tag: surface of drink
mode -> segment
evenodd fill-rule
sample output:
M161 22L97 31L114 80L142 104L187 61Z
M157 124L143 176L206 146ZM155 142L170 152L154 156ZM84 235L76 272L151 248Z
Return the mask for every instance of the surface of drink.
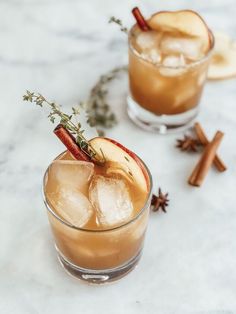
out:
M90 162L79 161L75 160L71 157L70 153L66 152L61 155L50 165L45 178L45 192L46 200L51 209L48 213L54 236L57 248L62 256L68 261L73 264L83 268L96 270L109 269L120 266L135 257L141 250L143 243L149 212L149 208L145 208L148 195L147 191L143 191L133 180L132 175L125 171L116 163L110 162L106 162L105 166L97 166Z
M209 61L209 54L213 45L213 38L211 32L206 27L206 32L203 37L194 35L183 31L180 17L179 22L169 26L164 23L156 25L153 21L158 15L158 13L150 18L147 22L154 27L147 31L143 31L136 25L130 30L129 39L129 72L130 92L132 99L136 105L146 110L148 118L148 113L154 115L150 119L150 123L156 117L165 115L172 116L180 115L192 110L198 106L206 78ZM206 33L209 37L209 44L206 44ZM173 125L177 118L173 118ZM180 29L177 28L180 24Z

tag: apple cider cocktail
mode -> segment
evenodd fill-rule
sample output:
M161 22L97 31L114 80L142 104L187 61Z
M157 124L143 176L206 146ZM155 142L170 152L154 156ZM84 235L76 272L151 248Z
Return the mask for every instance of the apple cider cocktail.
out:
M96 151L102 153L101 158L105 158L104 164L100 165L92 162L76 160L71 153L67 151L58 156L49 167L45 175L44 184L45 203L48 209L48 215L54 236L59 258L64 268L77 277L84 280L95 283L102 283L120 278L133 269L140 257L149 214L151 185L151 177L148 170L142 161L133 153L118 143L110 139L97 137L89 142Z
M98 284L116 280L124 276L135 267L141 256L151 203L152 193L152 177L144 162L134 153L119 143L109 138L101 137L95 137L89 140L86 138L85 131L78 120L81 108L73 107L70 114L64 113L61 106L53 102L48 101L43 95L28 91L23 96L23 100L34 103L39 107L48 107L50 111L48 117L52 123L56 121L60 122L53 131L68 150L62 153L50 164L45 173L43 183L43 194L49 220L54 237L59 260L68 273L84 281Z
M138 22L131 29L129 33L129 72L130 94L128 98L128 113L132 120L145 129L152 130L162 133L184 126L190 123L197 114L199 106L198 106L206 78L210 57L214 42L212 34L203 20L196 12L185 10L186 11L166 12L158 12L145 21L141 15L135 16Z

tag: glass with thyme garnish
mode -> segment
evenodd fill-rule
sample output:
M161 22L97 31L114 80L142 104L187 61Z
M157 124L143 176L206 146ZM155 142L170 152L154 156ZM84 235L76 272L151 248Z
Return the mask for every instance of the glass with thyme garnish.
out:
M114 140L102 137L96 137L88 141L84 136L80 125L75 121L74 117L80 113L74 107L71 115L63 113L58 105L49 102L41 95L28 92L24 96L24 100L36 103L41 106L49 106L50 110L49 117L52 123L59 118L58 124L54 132L67 148L65 152L61 153L49 166L45 174L43 186L44 199L53 233L56 247L60 261L67 271L78 278L93 283L103 283L121 278L134 268L140 258L148 219L151 199L152 180L148 169L138 156Z

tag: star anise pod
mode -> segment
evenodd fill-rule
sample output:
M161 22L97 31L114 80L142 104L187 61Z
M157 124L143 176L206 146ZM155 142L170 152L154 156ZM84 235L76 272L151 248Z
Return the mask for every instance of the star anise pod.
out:
M184 135L184 139L177 139L177 143L176 147L179 148L180 148L181 151L196 152L198 151L197 147L201 145L200 141L197 139L187 135Z
M168 193L164 194L162 192L160 187L158 190L158 195L153 194L152 196L151 205L152 211L156 212L157 211L161 208L163 212L167 213L166 212L166 208L169 204Z

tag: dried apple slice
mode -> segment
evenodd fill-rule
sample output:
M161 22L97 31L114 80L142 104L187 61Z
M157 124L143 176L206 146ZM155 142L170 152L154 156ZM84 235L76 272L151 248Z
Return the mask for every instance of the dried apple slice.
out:
M215 32L214 34L215 42L215 46L212 55L211 61L208 72L208 79L213 80L217 80L231 78L236 76L236 44L229 36L224 33L219 32Z
M189 10L184 10L180 11L162 11L155 14L151 17L148 21L149 26L153 29L159 31L159 30L168 32L172 32L177 31L184 34L188 36L200 38L202 43L202 48L204 52L208 51L211 45L211 34L205 22L196 12Z

